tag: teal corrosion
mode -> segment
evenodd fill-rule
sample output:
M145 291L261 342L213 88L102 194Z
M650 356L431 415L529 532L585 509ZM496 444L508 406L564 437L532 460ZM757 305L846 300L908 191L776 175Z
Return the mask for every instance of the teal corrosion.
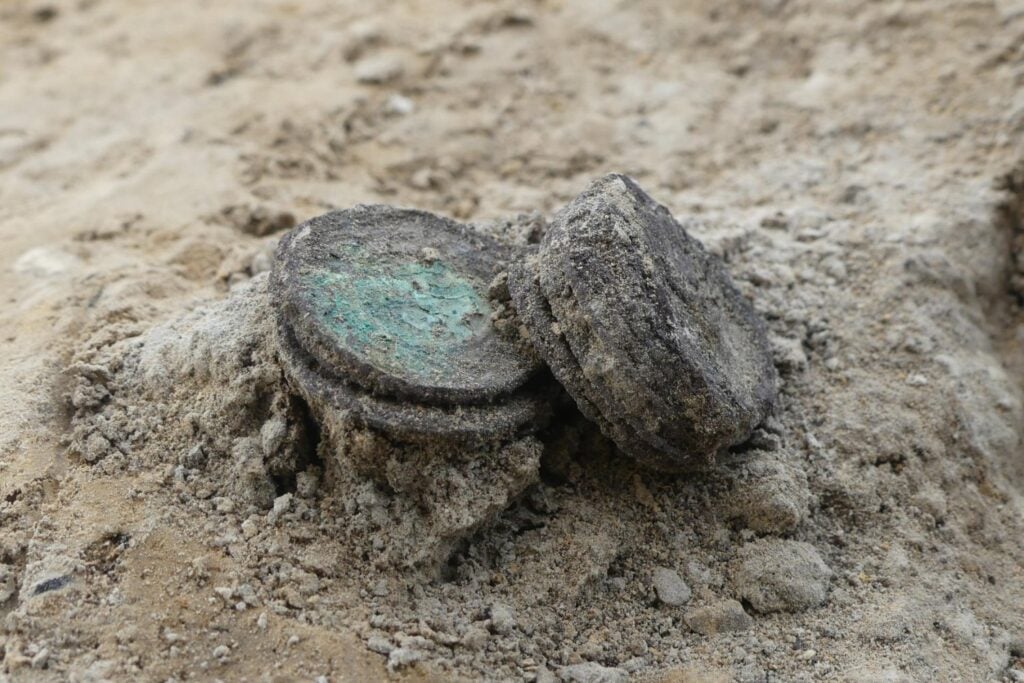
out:
M372 265L361 262L360 267L335 271L319 270L306 275L306 291L325 329L349 352L362 357L376 367L397 374L435 380L459 365L459 356L468 341L488 329L490 306L470 282L439 261L428 263Z

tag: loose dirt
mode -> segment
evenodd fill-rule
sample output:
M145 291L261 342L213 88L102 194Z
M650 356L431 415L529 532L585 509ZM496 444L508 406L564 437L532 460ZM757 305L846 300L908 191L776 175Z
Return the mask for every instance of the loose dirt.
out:
M0 680L453 680L1024 680L1024 316L1024 229L1024 7L1016 2L628 2L582 0L477 3L422 0L376 8L365 2L5 2L0 2L0 366ZM274 247L284 229L329 209L376 202L438 211L516 245L537 240L548 218L596 177L614 171L631 175L725 262L737 286L766 320L782 393L775 411L750 440L704 471L672 476L639 469L571 408L499 457L408 460L394 444L352 438L353 452L382 465L374 472L348 465L285 379L278 362L265 286Z

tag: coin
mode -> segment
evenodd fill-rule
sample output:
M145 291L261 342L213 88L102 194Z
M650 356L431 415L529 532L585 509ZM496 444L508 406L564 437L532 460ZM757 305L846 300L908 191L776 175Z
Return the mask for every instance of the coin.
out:
M499 402L450 406L432 405L372 394L336 375L301 347L285 322L278 320L278 352L285 372L322 423L344 422L348 426L373 429L398 439L410 442L430 441L439 438L465 443L502 440L533 431L543 424L549 412L545 387L530 385Z
M274 270L275 296L279 311L301 348L341 376L375 394L421 402L451 405L490 401L521 388L538 369L538 360L519 352L511 341L497 334L491 322L492 309L487 297L487 286L511 254L508 248L453 221L421 211L399 209L386 206L361 206L316 217L289 233L278 246Z
M529 266L510 269L509 287L534 345L585 414L595 420L622 450L653 467L670 471L712 458L716 452L743 441L768 413L778 393L764 323L735 287L720 260L706 251L670 214L627 177L615 174L599 179L556 216Z

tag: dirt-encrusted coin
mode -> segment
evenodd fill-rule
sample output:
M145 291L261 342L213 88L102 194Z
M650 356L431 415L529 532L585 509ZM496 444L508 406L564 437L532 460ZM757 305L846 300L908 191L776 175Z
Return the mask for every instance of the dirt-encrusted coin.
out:
M487 296L488 285L511 256L507 247L464 226L425 212L381 206L359 206L313 218L284 237L277 250L272 275L272 288L278 320L279 346L286 371L310 403L396 435L501 436L537 420L543 402L530 382L540 362L497 333L491 319L493 311Z
M747 438L768 413L776 396L776 378L763 322L736 289L719 259L705 251L668 212L625 176L611 174L595 182L557 215L535 255L509 269L509 291L535 346L586 416L595 421L627 453L655 468L670 470L685 468Z
M372 392L430 402L463 402L490 399L510 392L525 383L537 369L536 362L517 352L509 341L498 335L491 324L487 288L497 269L512 256L506 247L457 223L428 213L382 206L361 206L316 217L283 238L278 250L277 286L282 310L300 344L320 360Z
M279 319L278 324L278 340L279 352L285 371L308 404L318 413L320 424L344 423L348 426L373 429L398 439L414 442L431 440L440 437L457 441L473 442L506 439L521 433L532 432L546 420L549 409L544 387L531 385L500 400L477 404L435 405L371 394L334 373L307 352L296 342L293 332Z

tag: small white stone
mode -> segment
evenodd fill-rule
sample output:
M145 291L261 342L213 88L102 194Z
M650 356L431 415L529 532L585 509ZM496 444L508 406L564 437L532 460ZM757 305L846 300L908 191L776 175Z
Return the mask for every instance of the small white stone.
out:
M235 590L235 594L243 600L248 605L254 605L258 603L258 597L255 591L250 584L242 584Z
M567 683L626 683L629 678L625 670L619 668L605 667L593 661L562 667L559 672L561 679Z
M262 631L266 630L268 621L266 612L264 612L258 616L256 623L258 629Z
M296 491L297 495L303 498L310 498L314 497L319 487L319 478L314 472L300 472L296 474Z
M221 644L214 649L212 653L213 657L220 660L224 659L230 655L230 649L228 646Z
M425 167L417 170L410 176L410 185L415 188L424 190L430 188L432 180L433 174L431 169Z
M461 642L462 646L472 650L478 650L485 646L489 638L489 633L484 629L477 626L471 626L462 637Z
M395 94L388 98L386 106L386 111L390 114L402 116L410 114L415 110L415 104L411 99L399 94Z
M840 258L834 256L826 259L822 262L822 266L827 275L828 275L838 282L843 282L847 276L847 270L845 265Z

